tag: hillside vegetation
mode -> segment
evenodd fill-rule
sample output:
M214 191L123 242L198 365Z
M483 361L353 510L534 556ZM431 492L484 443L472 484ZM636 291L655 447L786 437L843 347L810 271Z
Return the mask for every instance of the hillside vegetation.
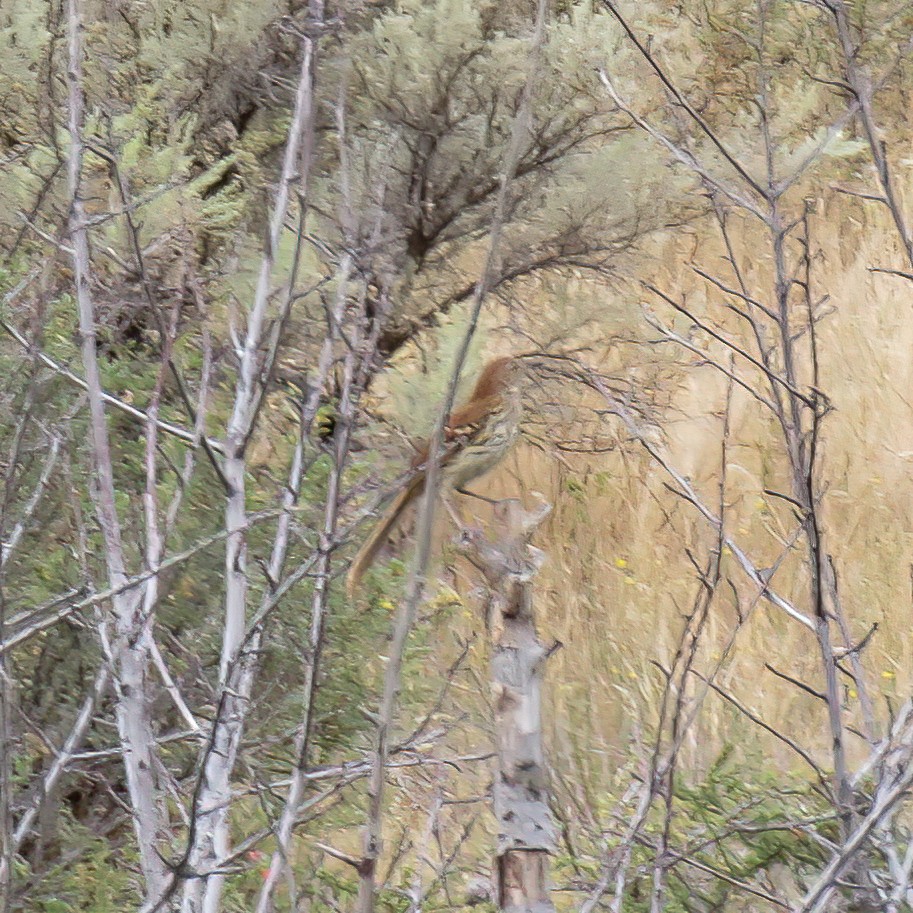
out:
M696 912L913 910L913 624L913 193L913 10L901 0L603 0L224 3L220 0L4 0L0 23L0 911L400 911L477 909ZM516 446L469 487L495 504L447 490L447 438L443 496L418 497L355 589L344 581L354 556L412 471L436 473L433 440L495 357L514 355L523 413ZM516 591L531 594L541 655L517 738L530 740L545 837L513 849L534 855L547 900L510 892L501 795L509 702L497 676L511 614L490 608ZM531 536L530 564L504 571L501 588L479 570L485 542L513 556L505 499L552 507ZM432 469L414 455L429 437Z

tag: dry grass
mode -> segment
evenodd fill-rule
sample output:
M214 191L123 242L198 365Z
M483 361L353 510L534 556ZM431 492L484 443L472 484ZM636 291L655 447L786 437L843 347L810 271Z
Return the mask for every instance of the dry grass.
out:
M664 489L665 475L634 443L607 454L555 458L529 446L519 448L506 467L486 479L479 491L546 498L555 508L539 542L550 558L540 580L540 625L544 639L558 638L566 646L551 659L548 676L552 758L569 778L609 785L632 755L650 743L663 678L653 663L669 665L698 584L684 549L706 557L714 536L692 508ZM906 282L871 272L869 266L899 263L892 227L884 214L839 197L820 207L814 224L818 294L830 293L835 312L819 325L823 386L836 408L826 421L821 473L827 485L824 509L828 550L833 554L852 631L858 639L876 622L879 628L863 659L880 718L911 689L913 583L913 486L908 479L913 453L913 330ZM718 681L776 728L799 737L829 767L825 707L764 669L766 662L818 688L822 673L813 634L762 602L740 633ZM725 384L711 368L693 366L686 353L625 345L611 355L623 372L658 378L670 403L661 423L671 460L714 505L718 500ZM784 465L776 429L747 395L734 395L726 488L727 529L760 566L773 564L793 526L788 509L762 491L784 486ZM745 758L760 758L779 768L801 770L801 763L789 750L711 694L684 748L684 764L696 772L712 761L725 744L735 742ZM710 292L689 266L694 239L666 238L644 270L656 284L687 296L690 308L724 321L720 295ZM733 598L727 591L714 602L698 668L713 669L738 620ZM786 558L775 579L777 590L808 612L808 578L800 553ZM603 308L615 315L606 338L634 313L630 295L602 290ZM765 295L770 287L769 265L761 254L750 264L749 279ZM709 235L700 243L700 265L720 270L718 243ZM753 601L753 588L731 560L725 570L739 586L743 612ZM846 682L845 705L850 719L859 724L859 700ZM591 323L582 333L602 348L599 323ZM481 622L464 620L466 628L479 628Z
M656 665L670 666L699 585L685 550L705 561L716 540L692 507L668 491L666 475L634 441L603 454L558 455L525 442L499 470L473 486L483 494L548 500L554 508L537 541L549 557L537 583L540 636L565 644L550 660L545 688L550 765L578 803L604 815L644 767L652 747L664 679ZM877 622L878 630L863 656L868 685L882 724L913 687L913 486L909 479L913 450L913 334L907 283L869 270L902 262L885 214L838 196L819 206L814 219L817 295L830 294L834 312L818 325L823 387L836 408L825 423L821 467L826 544L834 559L853 637L859 639ZM652 411L671 462L714 507L718 503L725 385L720 375L677 348L636 344L655 335L642 319L642 304L671 319L637 284L607 289L577 278L564 287L529 285L520 296L529 308L493 316L487 338L505 339L505 328L516 329L526 350L529 336L548 338L573 311L575 328L566 345L587 344L591 364L635 383L645 400L661 404ZM815 635L764 602L730 557L723 568L739 589L738 608L730 588L722 587L710 613L696 665L705 674L720 666L717 682L770 724L809 748L823 769L831 768L825 705L767 671L766 662L819 690L823 683ZM774 563L795 526L787 505L763 493L765 488L785 490L785 466L777 427L748 395L736 392L732 400L725 494L727 530L761 568ZM761 775L790 774L809 778L810 770L789 748L710 692L682 747L681 769L686 779L698 779L726 746L735 746L734 758ZM473 574L450 560L442 577L465 597L465 607L448 614L434 668L442 669L455 652L454 636L475 637L470 676L457 679L450 711L469 715L449 745L455 753L483 748L489 738L483 622L472 606ZM640 265L638 276L687 298L689 308L721 321L729 333L741 333L690 264L721 272L720 245L708 228L706 235L663 238ZM437 787L468 797L485 797L488 767L469 765L443 783L406 781L396 814L421 829L419 807ZM569 386L561 391L562 409L543 403L543 411L561 433L579 433L582 421L594 421L589 393ZM788 554L774 579L777 591L808 613L808 575L801 552ZM741 237L749 282L770 300L770 266L760 238ZM402 380L387 393L392 414L415 416L413 394L427 383ZM486 860L493 837L491 817L481 816L466 847L469 857ZM861 725L859 697L844 679L846 721ZM860 740L848 737L853 762L867 754ZM607 441L621 436L617 425L601 432ZM467 504L485 524L486 507ZM753 610L738 632L738 611ZM448 833L456 839L457 818Z

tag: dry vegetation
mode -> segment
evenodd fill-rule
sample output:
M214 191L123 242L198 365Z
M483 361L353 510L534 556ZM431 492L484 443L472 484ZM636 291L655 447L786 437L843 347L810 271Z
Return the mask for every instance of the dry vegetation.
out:
M913 779L913 358L910 123L912 16L901 0L538 3L271 4L229 9L217 0L133 4L51 0L0 10L0 259L0 740L0 911L410 911L528 905L489 893L493 869L508 871L497 834L511 816L495 798L513 736L490 667L511 613L491 606L534 591L539 641L529 618L522 637L544 652L528 677L530 765L539 771L538 734L544 732L551 782L523 807L558 827L518 852L551 856L551 898L539 909L686 912L913 910L913 843L907 798ZM523 437L500 466L471 485L479 494L553 506L533 540L547 560L480 577L483 536L508 551L503 511L468 498L460 541L435 498L436 439L447 468L447 415L493 355L523 355ZM347 566L423 439L430 438L426 490L353 599L343 593Z

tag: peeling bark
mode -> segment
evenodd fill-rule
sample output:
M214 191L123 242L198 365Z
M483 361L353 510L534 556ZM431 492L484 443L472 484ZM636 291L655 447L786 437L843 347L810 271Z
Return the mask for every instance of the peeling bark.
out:
M507 501L500 511L498 539L494 543L469 536L462 546L468 558L484 574L489 588L485 608L492 653L491 670L494 695L497 768L493 789L494 809L498 824L498 843L493 867L498 908L513 913L544 913L555 910L549 895L549 857L557 847L557 831L548 805L548 771L544 752L542 728L541 685L546 660L552 651L539 641L535 624L532 580L542 563L543 553L529 544L530 537L550 510L547 504L534 513L524 512L517 501Z

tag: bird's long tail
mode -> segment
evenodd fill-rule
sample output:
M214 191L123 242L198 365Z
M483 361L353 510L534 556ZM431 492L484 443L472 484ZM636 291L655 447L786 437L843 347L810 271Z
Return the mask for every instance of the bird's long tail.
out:
M348 571L346 582L347 595L351 599L358 588L364 575L373 562L384 543L404 512L412 502L423 490L425 479L424 473L418 473L388 507L358 551Z

